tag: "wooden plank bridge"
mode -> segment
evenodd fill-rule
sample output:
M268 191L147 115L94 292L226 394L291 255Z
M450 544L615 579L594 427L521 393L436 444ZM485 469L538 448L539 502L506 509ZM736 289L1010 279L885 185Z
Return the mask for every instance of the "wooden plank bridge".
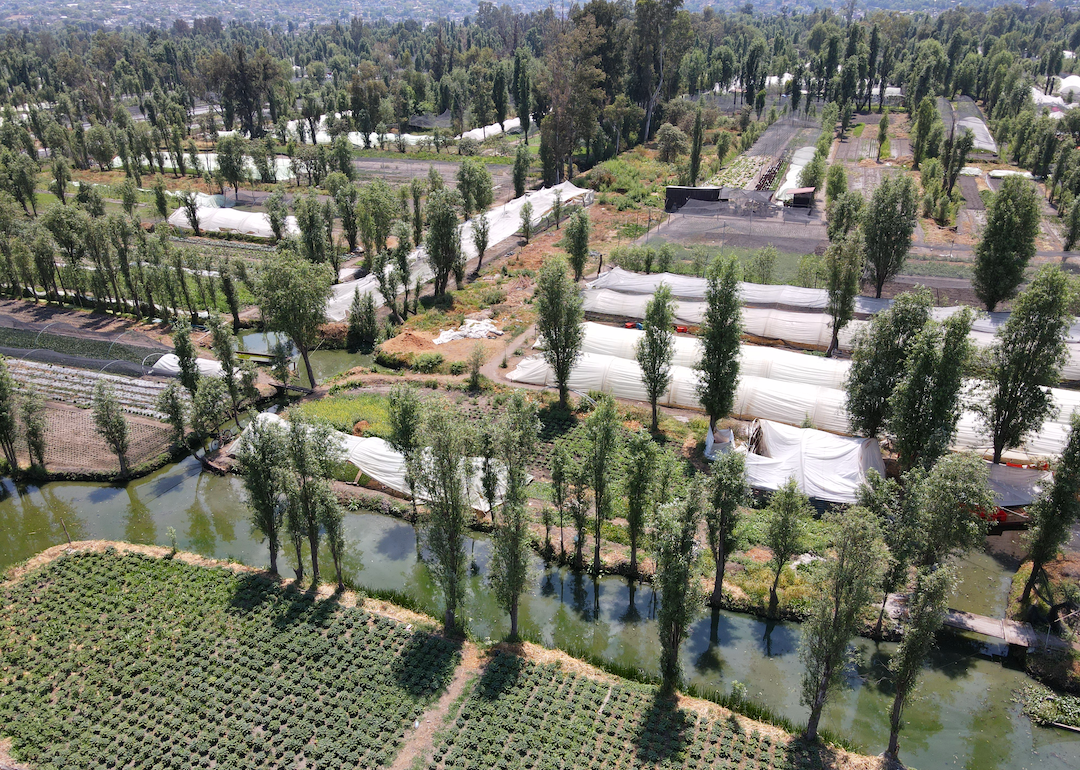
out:
M1003 642L1011 646L1026 648L1048 647L1052 649L1068 649L1070 644L1051 634L1048 640L1045 633L1036 632L1031 625L1003 618L995 618L976 614L950 608L947 610L943 625L954 630L975 633ZM906 595L890 594L886 603L886 610L891 618L899 620L906 615Z

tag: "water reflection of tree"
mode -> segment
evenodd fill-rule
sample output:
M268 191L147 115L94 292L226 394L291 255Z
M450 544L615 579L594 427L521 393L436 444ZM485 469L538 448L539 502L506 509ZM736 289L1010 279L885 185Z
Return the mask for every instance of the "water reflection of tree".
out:
M187 524L186 538L192 550L211 557L214 553L216 542L212 520L200 501L196 498L188 507L185 512Z
M627 608L618 619L622 624L636 624L642 622L642 616L636 605L635 599L637 588L635 581L631 577L628 581L628 601Z
M156 523L149 509L134 491L134 485L129 484L126 488L128 499L128 504L125 514L125 522L124 539L130 542L149 544L155 544L157 540Z
M700 672L707 672L718 676L722 674L724 666L724 661L719 652L719 640L720 608L711 609L709 641L707 648L698 656L694 663L695 668Z

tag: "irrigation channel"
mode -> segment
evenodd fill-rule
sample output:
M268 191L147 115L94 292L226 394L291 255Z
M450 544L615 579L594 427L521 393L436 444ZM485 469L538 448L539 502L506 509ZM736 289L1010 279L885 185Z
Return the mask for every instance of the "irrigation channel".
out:
M72 539L99 538L168 545L174 535L178 548L263 567L269 561L265 545L251 529L239 479L202 473L196 460L190 458L127 485L55 482L39 487L17 487L6 478L0 488L0 570L65 540L65 525ZM908 765L925 768L963 767L984 769L1080 768L1080 734L1033 727L1012 701L1012 691L1030 681L1023 672L1002 665L1003 648L972 638L944 636L923 677L918 699L905 712L910 722L902 736L902 757ZM633 587L623 577L592 578L547 566L536 560L530 591L521 608L522 632L550 646L589 653L656 673L659 655L655 619L658 599L648 586ZM746 685L750 697L795 721L805 720L805 709L799 705L799 624L769 624L745 614L705 613L693 625L682 655L688 679L726 692L736 680ZM345 520L348 577L359 586L403 592L438 616L437 600L426 566L417 562L415 534L411 524L379 514L347 513ZM888 735L887 716L892 697L886 667L895 645L858 640L859 661L846 675L852 688L836 696L825 712L823 725L855 740L868 753L882 752ZM508 632L508 621L484 583L490 552L489 541L481 537L467 544L474 561L464 615L475 637L498 639ZM978 556L961 566L966 581L984 590L965 591L952 602L967 610L1000 612L1008 579L989 557ZM293 557L285 551L281 570L291 574ZM968 593L982 597L975 604L962 601ZM319 562L331 569L327 554Z

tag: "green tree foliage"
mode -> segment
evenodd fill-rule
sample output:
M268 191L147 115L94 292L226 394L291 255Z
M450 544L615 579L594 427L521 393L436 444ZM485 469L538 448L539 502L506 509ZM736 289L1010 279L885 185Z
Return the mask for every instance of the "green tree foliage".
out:
M1054 467L1053 483L1027 510L1033 524L1024 536L1024 540L1032 566L1030 575L1026 582L1021 599L1021 604L1026 604L1045 564L1054 559L1060 549L1071 537L1073 525L1080 516L1080 442L1080 414L1073 414L1070 423L1070 433L1066 445Z
M286 431L280 424L268 419L259 419L253 411L249 416L249 424L236 452L240 477L243 482L252 516L252 524L268 541L271 574L278 574L277 559L281 545L287 501L285 494L288 462L287 437Z
M1065 339L1073 318L1070 311L1073 293L1067 277L1053 265L1040 270L1026 290L1019 296L1007 321L998 331L995 343L984 354L986 397L974 406L992 440L994 463L999 462L1004 450L1021 445L1027 434L1040 428L1054 408L1052 398L1045 388L1056 384L1068 354Z
M685 133L677 127L669 123L664 123L656 132L656 141L658 149L658 157L661 162L673 163L681 156L687 153L689 149L689 141Z
M286 225L288 213L288 206L286 202L284 189L283 185L278 185L266 200L266 208L272 233L275 241L279 241L286 235Z
M919 566L928 566L942 563L952 556L980 546L986 533L988 521L980 514L993 510L993 496L988 487L989 472L985 462L978 456L966 454L949 454L940 458L928 472L915 468L904 476L904 487L915 509L919 511L919 552L913 563Z
M739 267L735 258L721 256L710 265L706 295L706 311L701 328L702 356L697 368L700 372L698 392L702 407L710 418L710 429L732 410L739 368L738 354L742 328L741 305L739 294Z
M208 324L211 332L212 346L216 357L222 368L222 378L226 385L232 405L234 417L238 413L241 394L238 379L240 363L236 353L236 339L230 330L215 313L211 313Z
M733 550L740 517L739 507L748 501L750 489L747 481L744 456L736 452L719 453L713 464L710 485L708 491L708 503L704 508L704 516L707 529L709 547L715 564L715 574L710 603L714 608L722 604L722 593L727 557Z
M609 396L603 395L585 423L585 432L589 442L586 461L594 497L594 554L592 572L595 577L600 574L600 552L602 525L610 516L612 504L611 493L615 478L617 450L620 442L619 419L614 400Z
M516 151L513 167L512 177L514 188L514 198L521 198L525 193L530 161L530 154L527 147L524 143L519 145Z
M848 192L848 182L846 170L841 163L834 163L828 167L826 182L826 203L827 207L841 195Z
M838 195L828 204L826 212L827 220L826 226L828 239L832 242L840 240L859 225L866 200L859 191L848 191Z
M369 292L361 295L356 287L350 307L347 328L346 345L349 352L369 352L373 349L378 337L378 325L373 295Z
M491 206L493 199L493 184L492 177L485 164L479 158L466 158L460 166L457 175L457 189L460 195L466 219L470 219L473 214L485 211Z
M15 450L18 433L18 402L16 394L16 385L4 358L0 356L0 445L3 449L4 457L12 473L18 473L19 467Z
M309 358L310 352L319 341L318 330L326 321L326 304L330 296L334 277L330 268L324 264L314 264L287 250L278 253L268 260L258 279L257 300L268 331L280 332L289 337L303 359L310 385L315 387L315 377Z
M696 112L692 135L689 166L689 186L696 186L700 171L702 144L703 146L703 124L701 107L699 106Z
M867 474L866 481L858 488L857 505L875 515L876 519L889 554L889 559L878 587L882 596L874 637L880 638L888 595L902 589L907 584L911 567L920 550L920 512L914 504L914 496L901 496L901 485L894 479L883 477L872 469Z
M898 295L889 309L877 314L854 338L852 352L852 363L846 383L848 413L853 432L874 438L884 426L889 416L890 397L905 372L906 362L915 339L929 319L933 296L925 289L915 293L905 293Z
M568 409L568 383L571 372L580 354L584 339L583 314L582 300L575 284L568 274L568 265L563 258L557 256L546 259L540 271L534 296L534 304L537 314L537 332L545 341L544 359L551 367L558 385L561 408Z
M855 229L847 234L841 241L832 243L828 248L825 255L827 276L827 297L826 311L831 317L831 337L826 356L831 357L838 347L840 331L854 318L855 300L859 293L859 285L863 270L864 247L861 229Z
M1080 239L1080 199L1074 199L1073 203L1069 206L1065 217L1064 240L1063 247L1065 251L1072 251L1077 243Z
M460 199L455 191L440 189L431 192L428 197L427 210L427 232L425 238L425 244L428 260L434 275L434 292L437 297L446 293L450 277L464 273L464 264L458 227L459 221L456 207Z
M246 144L243 138L234 134L222 138L217 144L216 148L218 169L226 184L234 187L234 199L238 196L239 184L247 179L245 164L246 160L245 156Z
M392 387L388 396L388 418L390 426L390 433L387 440L393 449L401 454L405 460L405 481L411 492L414 522L418 521L416 493L421 459L423 420L422 405L415 388L403 384Z
M112 386L102 379L95 384L92 399L92 412L96 432L118 458L121 478L126 478L129 474L127 454L130 447L128 424ZM13 468L19 467L14 463Z
M866 605L874 588L879 584L888 555L874 517L864 509L849 507L832 517L835 534L832 547L833 554L826 562L825 576L820 592L813 601L808 622L804 624L800 653L805 669L802 679L801 701L811 709L805 735L809 741L816 740L821 713L830 694L841 686L850 641L859 629L861 612Z
M907 175L896 174L886 177L875 191L863 213L862 220L866 249L866 258L869 276L875 287L875 296L879 299L885 283L897 274L903 265L910 247L918 210L917 194L914 183Z
M392 188L382 178L377 178L359 188L357 208L360 237L364 244L366 255L370 256L386 250L387 242L399 212L398 200Z
M973 352L969 336L974 316L966 308L941 323L928 321L912 342L903 373L890 398L885 426L904 471L918 465L929 469L952 445L963 407L962 396L963 379Z
M520 231L527 245L529 243L534 232L535 225L533 217L534 211L532 203L527 201L522 206L520 212Z
M583 277L586 264L589 254L589 243L591 231L591 226L588 213L585 209L580 208L572 214L569 220L565 237L570 264L573 269L575 281L580 281Z
M700 521L700 490L694 485L684 501L661 507L655 539L657 570L654 585L658 588L661 597L657 620L661 646L662 692L671 693L678 687L680 677L679 650L691 622L696 615L701 602L701 591L694 577L695 560L694 553L694 541Z
M935 124L940 124L941 120L933 96L927 95L922 98L916 113L912 144L913 156L913 168L918 169L923 158L936 156L936 148L931 147Z
M636 431L630 438L627 444L627 457L623 475L624 479L623 483L627 504L627 529L630 542L630 563L629 572L631 576L636 576L638 567L637 556L638 549L645 528L647 515L651 508L653 484L652 478L657 462L657 449L650 436L645 431Z
M47 443L46 435L47 423L45 399L36 389L30 386L24 394L21 405L21 415L31 468L36 467L44 469Z
M423 442L427 447L424 462L417 464L417 488L427 502L427 511L420 524L422 539L431 556L429 568L442 593L445 608L444 625L447 631L457 630L457 612L464 599L467 561L464 546L467 522L471 512L466 492L472 470L471 463L465 461L469 453L470 439L465 428L465 421L456 407L444 400L433 399L424 411Z
M940 567L933 570L920 570L914 588L908 599L908 615L905 623L902 640L889 664L895 694L890 716L890 736L885 755L895 761L898 757L903 711L924 667L925 659L934 645L937 633L944 621L949 598L953 592L955 583L955 574L950 567Z
M636 358L641 370L641 378L649 399L651 410L651 431L658 431L658 401L667 390L671 381L671 366L674 354L674 300L669 286L662 283L646 306L642 336L636 345Z
M994 196L987 213L987 222L976 250L976 260L972 284L976 294L991 313L1000 302L1014 298L1023 279L1025 269L1036 250L1035 240L1039 231L1040 215L1038 194L1033 183L1019 176L1007 176Z
M473 241L478 257L476 272L479 273L482 263L484 255L488 247L488 243L490 230L487 214L482 212L478 216L474 218L471 227Z
M889 115L886 109L882 114L878 127L877 142L878 140L877 156L876 160L881 161L882 149L888 140L889 120Z
M188 411L187 404L183 398L181 386L174 382L168 385L159 395L156 404L158 410L166 416L166 420L172 429L172 442L178 447L185 447L186 428L188 420Z
M770 587L769 615L775 614L778 603L777 589L782 572L790 559L803 550L808 526L812 515L812 510L805 494L798 490L794 479L790 479L782 487L773 494L766 512L766 526L764 543L772 552L771 565L774 571L774 580Z
M303 564L300 546L303 539L307 539L312 568L311 584L318 586L320 574L318 551L324 532L333 558L339 590L342 586L341 561L343 542L341 534L341 513L330 482L332 467L342 458L343 450L332 429L325 424L293 419L289 423L284 442L288 470L283 479L283 490L286 498L285 521L296 553L298 583L303 581Z

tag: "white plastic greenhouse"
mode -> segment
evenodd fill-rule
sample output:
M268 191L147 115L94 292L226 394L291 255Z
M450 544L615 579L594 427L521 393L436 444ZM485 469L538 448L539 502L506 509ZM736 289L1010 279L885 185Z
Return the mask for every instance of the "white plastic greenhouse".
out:
M173 353L167 353L159 358L152 367L153 373L170 376L178 376L180 372L179 357ZM224 375L222 365L217 361L211 359L197 358L196 363L200 375L220 378Z
M267 213L242 211L232 208L217 208L198 205L196 213L201 231L209 232L230 232L267 239L273 238L273 233ZM168 223L177 228L185 230L193 230L185 209L181 206L169 216ZM286 232L293 234L300 234L296 218L290 215L286 221Z
M405 480L405 461L403 456L395 450L383 439L376 437L359 437L334 430L333 435L339 441L345 460L367 476L381 485L407 496L412 492ZM486 512L489 508L482 490L479 469L483 460L479 458L470 458L477 471L472 475L469 492L472 508ZM268 421L284 426L287 422L278 415L262 412L255 417L260 421ZM225 451L232 456L249 433L246 427L241 434ZM496 499L500 503L505 492L505 473L498 484Z

